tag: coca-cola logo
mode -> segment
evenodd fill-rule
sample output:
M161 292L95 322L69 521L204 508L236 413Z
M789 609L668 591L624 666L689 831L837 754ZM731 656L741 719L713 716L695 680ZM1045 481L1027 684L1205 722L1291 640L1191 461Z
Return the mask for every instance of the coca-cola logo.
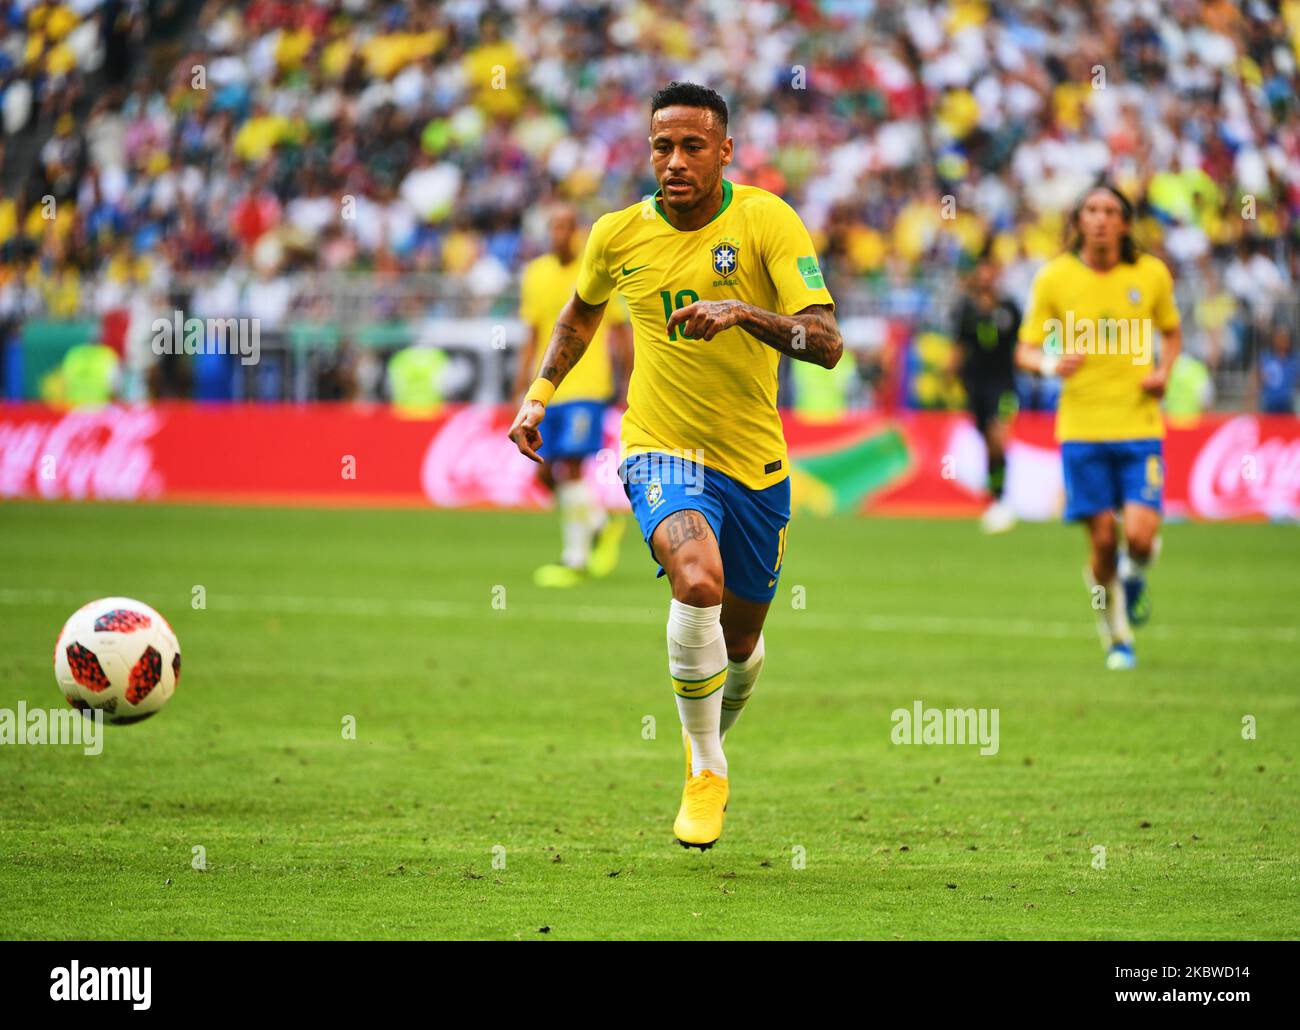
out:
M92 410L74 411L55 419L0 422L0 497L134 500L160 496L164 485L156 466L151 440L161 426L158 415L150 409L112 406Z
M513 507L541 506L547 503L546 489L537 481L534 464L522 456L506 435L510 422L495 407L470 405L453 414L436 433L426 452L421 471L421 482L426 495L435 506L446 507L486 505Z
M421 484L428 499L438 507L492 506L541 508L551 505L550 494L537 478L538 466L520 454L506 435L514 416L513 410L492 406L469 405L455 412L438 429L425 454L421 470ZM620 412L610 407L606 412L603 430L605 448L586 464L584 474L601 506L608 510L628 510L627 500L617 474L618 456L617 436Z
M1226 518L1260 515L1276 518L1300 516L1300 436L1289 440L1277 436L1261 440L1261 423L1252 416L1241 416L1226 422L1207 441L1195 458L1189 482L1189 499L1194 513L1207 518Z

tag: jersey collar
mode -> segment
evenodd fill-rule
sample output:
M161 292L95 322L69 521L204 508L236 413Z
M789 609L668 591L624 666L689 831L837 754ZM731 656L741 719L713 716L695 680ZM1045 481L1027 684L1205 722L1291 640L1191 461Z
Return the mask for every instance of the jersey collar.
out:
M705 225L710 224L721 216L728 208L733 196L733 187L729 180L722 179L722 202L717 212ZM681 230L672 225L667 218L662 206L662 186L654 194L653 200L655 210L666 223L677 232L692 232L700 230Z
M1071 250L1070 253L1081 267L1092 274L1101 277L1108 276L1117 271L1127 263L1121 258L1115 265L1103 272L1098 271L1091 266L1084 262L1078 250Z

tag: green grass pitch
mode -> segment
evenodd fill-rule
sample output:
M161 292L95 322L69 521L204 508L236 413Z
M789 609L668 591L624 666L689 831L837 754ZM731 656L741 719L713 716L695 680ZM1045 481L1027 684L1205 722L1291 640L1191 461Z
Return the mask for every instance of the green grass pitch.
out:
M733 791L723 840L710 853L683 852L670 833L680 793L681 749L663 645L668 593L633 532L612 578L565 593L534 589L530 572L559 546L553 518L528 514L0 504L0 707L61 706L49 659L61 622L86 599L131 595L162 609L178 632L185 660L179 691L163 714L138 726L106 727L104 754L87 758L75 747L0 746L0 936L7 938L982 938L1294 938L1300 935L1300 631L1300 536L1279 525L1170 525L1152 582L1156 616L1138 638L1139 671L1106 673L1081 580L1084 540L1076 528L1035 524L986 540L969 521L795 520L768 628L766 672L728 747ZM925 706L998 708L1001 750L891 744L892 710ZM1244 716L1255 717L1257 739L1243 739ZM343 717L355 717L356 740L344 739Z

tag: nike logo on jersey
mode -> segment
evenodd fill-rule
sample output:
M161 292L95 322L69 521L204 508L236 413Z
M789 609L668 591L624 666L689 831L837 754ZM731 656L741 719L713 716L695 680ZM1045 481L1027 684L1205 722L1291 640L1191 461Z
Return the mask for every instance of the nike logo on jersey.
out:
M630 269L625 264L622 268L622 273L624 276L628 276L649 266L648 265L636 266Z

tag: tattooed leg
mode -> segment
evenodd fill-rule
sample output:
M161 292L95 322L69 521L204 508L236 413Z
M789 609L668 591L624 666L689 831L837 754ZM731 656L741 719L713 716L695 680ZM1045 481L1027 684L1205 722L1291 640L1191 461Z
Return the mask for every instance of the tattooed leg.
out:
M651 540L653 553L666 572L670 582L674 598L684 603L698 607L708 607L721 604L723 587L722 563L717 541L704 515L696 509L685 509L667 516L655 530Z
M720 734L723 685L728 667L726 646L720 619L723 590L722 566L718 543L704 515L696 509L685 509L669 515L657 526L652 538L653 551L668 575L673 590L667 625L668 666L690 765L686 773L688 781L706 771L725 779L729 774ZM689 814L685 799L674 830L682 841L683 813Z

